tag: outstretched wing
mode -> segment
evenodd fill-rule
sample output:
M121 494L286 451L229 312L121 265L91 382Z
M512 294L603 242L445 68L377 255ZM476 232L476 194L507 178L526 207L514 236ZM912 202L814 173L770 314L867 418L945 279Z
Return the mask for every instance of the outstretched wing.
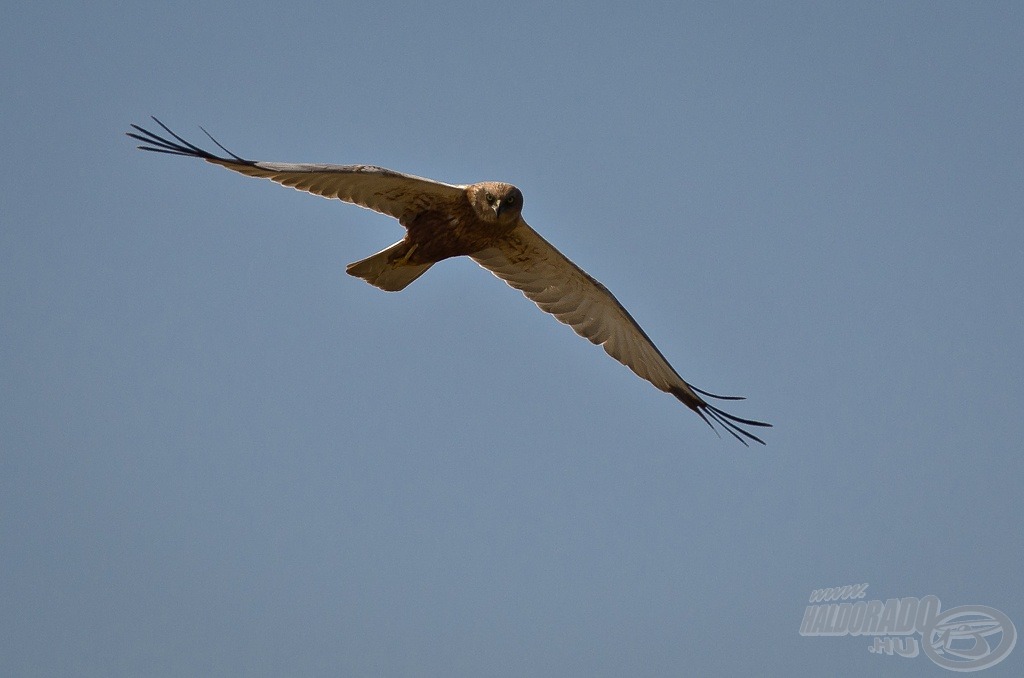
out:
M394 217L404 225L407 219L438 201L451 202L461 195L465 186L447 184L374 166L362 165L301 164L254 161L241 158L228 150L203 130L217 146L227 154L225 158L211 153L183 139L154 117L154 121L173 139L166 138L137 125L131 125L137 132L127 132L128 136L144 143L137 148L149 151L200 158L244 175L268 179L280 184L327 198L335 198Z
M523 222L499 244L471 255L476 262L536 303L541 309L572 328L576 333L594 343L601 345L608 354L659 389L675 396L714 428L709 417L746 445L745 438L764 445L764 441L741 426L766 427L771 424L733 416L709 404L701 396L737 401L742 398L717 396L693 387L681 378L630 314L604 286L577 266Z

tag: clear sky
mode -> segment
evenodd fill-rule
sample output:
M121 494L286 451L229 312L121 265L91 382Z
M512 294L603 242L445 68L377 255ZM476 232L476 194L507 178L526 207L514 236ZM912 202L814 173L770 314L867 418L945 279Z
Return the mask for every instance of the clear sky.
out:
M871 654L868 636L804 637L798 632L812 589L868 582L867 599L937 596L945 608L981 604L1003 611L1024 634L1021 521L1024 376L1024 12L1020 3L429 3L243 4L206 3L16 3L0 23L0 315L0 674L7 676L388 676L947 675L929 659ZM374 164L454 183L504 179L523 189L527 221L617 295L686 380L713 392L748 396L730 411L774 423L763 449L718 436L673 398L651 387L468 260L443 262L402 293L389 295L344 274L344 267L401 237L395 221L191 160L138 152L122 132L153 114L197 142L202 124L237 154L264 160ZM1023 646L982 676L1024 676Z

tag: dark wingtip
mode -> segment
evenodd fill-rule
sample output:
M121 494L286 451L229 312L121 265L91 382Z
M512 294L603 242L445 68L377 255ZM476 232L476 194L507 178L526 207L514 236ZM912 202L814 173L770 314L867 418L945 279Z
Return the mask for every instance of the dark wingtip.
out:
M714 394L693 386L689 386L696 392L702 395L716 399L720 400L735 401L745 400L745 397L741 396L726 396Z
M249 162L229 150L210 134L204 127L200 126L200 128L213 143L230 156L236 161L246 163L244 162Z
M674 388L670 392L694 411L720 436L716 423L745 446L749 446L748 440L766 445L763 439L747 430L743 426L764 427L773 427L769 423L738 417L709 404L680 388ZM717 396L691 386L694 392L711 397L726 400L741 400L744 398L731 396L727 397Z
M770 423L737 417L715 407L705 403L703 407L709 415L732 435L745 445L747 445L745 438L758 443L762 445L766 445L765 441L756 435L742 427L744 426L765 427L769 428L773 426Z
M171 138L161 135L134 123L129 125L135 132L129 131L125 133L129 137L143 143L136 148L144 151L200 158L206 160L221 162L251 164L252 162L241 157L228 150L201 127L202 131L222 150L230 157L220 157L186 140L173 131L155 116L151 116L153 121L163 129Z

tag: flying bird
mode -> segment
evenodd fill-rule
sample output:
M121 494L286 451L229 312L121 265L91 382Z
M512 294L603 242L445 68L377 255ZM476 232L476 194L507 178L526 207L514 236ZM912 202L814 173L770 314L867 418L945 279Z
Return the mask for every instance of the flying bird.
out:
M715 430L715 422L746 446L748 440L763 444L763 440L743 427L769 427L768 423L734 416L709 403L705 398L740 401L740 397L715 395L694 387L681 378L640 326L609 291L540 236L522 219L523 195L519 188L504 182L483 182L465 185L448 184L370 165L296 164L247 160L229 151L201 127L203 131L225 155L216 155L183 139L154 117L154 121L169 135L165 137L132 123L128 136L143 143L141 150L198 158L248 176L262 178L325 198L334 198L393 217L407 230L404 239L369 257L348 265L346 271L385 291L401 291L439 261L456 256L468 256L590 342L601 345L608 354L659 389L675 396Z

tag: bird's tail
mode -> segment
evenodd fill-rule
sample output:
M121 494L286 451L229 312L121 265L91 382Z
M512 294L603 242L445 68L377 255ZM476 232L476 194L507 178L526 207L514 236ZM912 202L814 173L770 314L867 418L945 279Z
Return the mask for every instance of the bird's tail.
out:
M407 262L415 248L403 240L365 259L349 264L345 270L348 274L361 278L370 284L386 291L398 291L403 289L428 270L434 262L423 264L414 264Z

